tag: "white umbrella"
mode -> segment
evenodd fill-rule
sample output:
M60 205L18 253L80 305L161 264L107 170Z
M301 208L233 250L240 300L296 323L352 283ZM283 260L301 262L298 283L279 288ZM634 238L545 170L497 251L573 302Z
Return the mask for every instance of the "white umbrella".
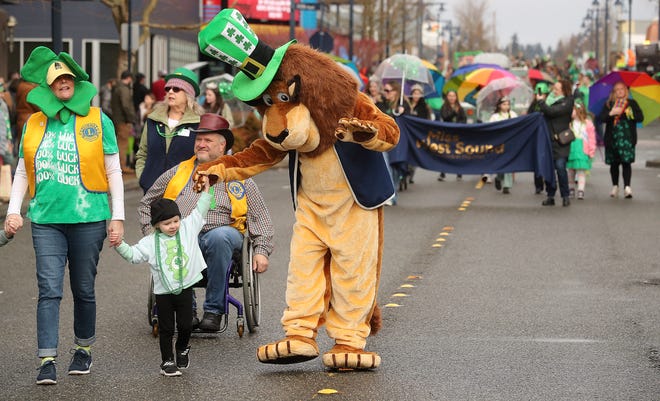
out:
M510 68L510 61L508 56L502 53L480 53L474 57L473 63L497 64L501 67L506 69Z
M400 81L402 87L400 104L402 104L404 95L409 96L413 85L417 84L422 86L423 91L425 95L431 94L436 90L434 80L429 70L420 58L416 56L407 54L396 54L381 62L373 74L378 77L384 85L389 81Z
M533 90L524 80L517 78L504 77L492 81L477 93L477 113L480 121L487 122L495 109L497 102L501 97L505 96L509 97L511 105L511 109L519 115L526 111L533 99Z

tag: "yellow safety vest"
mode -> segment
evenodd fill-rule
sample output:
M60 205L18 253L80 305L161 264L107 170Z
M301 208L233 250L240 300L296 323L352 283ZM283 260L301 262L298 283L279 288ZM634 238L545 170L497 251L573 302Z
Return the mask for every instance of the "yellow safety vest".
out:
M81 181L84 188L91 192L108 193L108 183L106 173L103 146L103 134L100 108L92 106L87 116L75 115L75 142L78 153ZM47 129L47 116L42 112L36 112L30 116L27 122L23 138L23 154L31 198L35 197L36 185L35 174L36 168L35 159Z
M243 180L240 181L234 180L225 183L225 188L231 203L231 215L232 221L229 225L237 229L243 234L246 230L247 212L248 208L245 190L245 184ZM195 164L196 156L193 157L179 164L174 176L170 180L162 198L175 200L191 178L195 170ZM215 204L215 197L211 202Z

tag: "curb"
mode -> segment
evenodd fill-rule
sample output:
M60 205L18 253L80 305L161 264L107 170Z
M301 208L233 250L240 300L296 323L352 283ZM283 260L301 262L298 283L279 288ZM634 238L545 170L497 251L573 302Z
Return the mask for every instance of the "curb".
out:
M660 160L656 160L658 159L654 160L647 160L645 166L648 168L660 168Z

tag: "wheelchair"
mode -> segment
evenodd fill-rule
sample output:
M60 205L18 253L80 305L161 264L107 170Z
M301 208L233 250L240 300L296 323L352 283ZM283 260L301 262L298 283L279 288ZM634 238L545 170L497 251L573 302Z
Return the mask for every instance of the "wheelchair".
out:
M220 329L217 333L222 333L228 328L229 304L237 309L236 329L240 338L244 335L246 321L250 333L255 333L261 318L260 302L261 304L258 274L252 270L252 264L254 252L252 242L248 237L244 237L242 248L233 252L231 265L228 270L225 290L226 294L225 307L226 312L223 316ZM152 329L153 337L158 337L158 311L154 289L153 277L149 277L148 311L148 321ZM231 288L242 289L243 304L229 292ZM204 278L194 285L193 288L205 288L207 283L206 270L203 271ZM208 333L195 328L194 333Z

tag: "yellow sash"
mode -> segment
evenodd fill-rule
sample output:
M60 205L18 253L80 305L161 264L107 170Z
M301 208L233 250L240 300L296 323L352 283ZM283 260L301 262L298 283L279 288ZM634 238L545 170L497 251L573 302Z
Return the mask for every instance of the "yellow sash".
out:
M247 202L244 181L230 181L225 184L225 188L231 203L231 214L232 222L230 225L238 230L242 233L245 233L246 227ZM195 169L195 164L196 156L193 157L179 164L177 170L165 190L163 197L167 199L175 200L179 195L190 179ZM211 209L215 209L215 194L212 202ZM214 194L213 186L210 192Z
M195 163L196 157L194 156L189 159L180 163L177 168L177 171L168 184L164 193L163 198L172 200L176 200L176 199L186 185L188 181L191 177L195 169Z
M91 106L88 116L75 115L75 142L78 153L81 181L84 188L91 192L108 193L108 184L105 167L103 145L103 135L100 108ZM47 128L47 116L40 111L31 115L27 122L23 139L23 153L29 186L30 196L34 197L36 188L35 171L35 159Z

